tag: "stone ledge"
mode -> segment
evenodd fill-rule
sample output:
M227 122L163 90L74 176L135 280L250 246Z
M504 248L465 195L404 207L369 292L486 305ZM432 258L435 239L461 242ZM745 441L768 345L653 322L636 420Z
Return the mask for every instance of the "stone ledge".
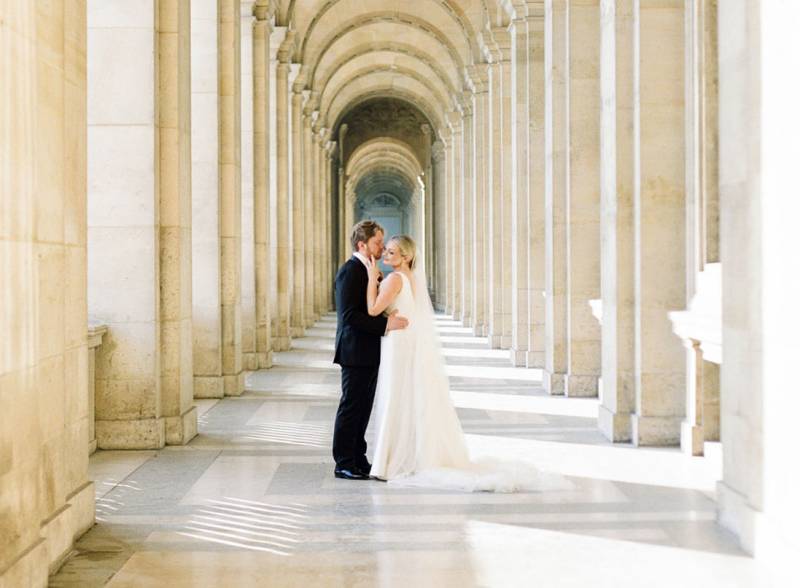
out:
M48 585L48 577L47 572L49 565L46 555L46 542L44 538L40 537L8 566L4 570L0 570L0 586L10 588L19 586L44 587Z
M610 441L617 443L631 441L631 417L630 413L615 413L605 406L601 405L598 408L598 426L603 435Z
M194 388L193 397L195 398L204 399L209 398L218 399L224 397L224 393L223 380L221 376L199 376L195 375L193 381Z
M132 420L96 420L96 429L97 446L101 449L159 449L165 446L166 437L164 417L146 419Z
M565 387L566 395L572 398L594 398L598 397L598 382L599 376L591 375L576 375L568 374L566 377Z
M172 417L165 417L165 439L167 445L185 445L197 435L197 411L196 407L192 406L180 416Z
M633 414L631 416L631 437L635 446L676 446L680 444L681 426L683 420L682 416L669 417L651 416L644 416Z
M64 505L41 524L39 538L5 569L0 571L0 586L16 587L21 586L48 586L48 575L57 571L70 555L75 541L94 525L95 505L94 482L88 481L68 496Z

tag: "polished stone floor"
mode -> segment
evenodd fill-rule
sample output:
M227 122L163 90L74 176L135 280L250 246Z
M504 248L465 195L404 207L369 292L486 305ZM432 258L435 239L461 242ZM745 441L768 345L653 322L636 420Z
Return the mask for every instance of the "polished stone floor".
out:
M397 488L376 481L356 482L334 479L329 447L338 395L339 370L331 364L335 317L327 316L288 352L276 354L274 369L250 374L243 397L199 402L200 434L187 447L168 447L159 451L99 451L90 459L97 492L97 525L79 541L77 552L51 581L53 587L142 587L343 586L486 587L615 586L747 587L768 585L756 564L739 550L732 536L715 525L714 487L722 466L718 448L711 446L707 458L690 458L673 449L639 449L607 443L596 429L597 400L552 398L543 393L540 371L510 367L504 352L487 349L487 343L445 316L438 318L455 402L474 457L489 456L535 464L550 480L538 490L514 494L465 493Z

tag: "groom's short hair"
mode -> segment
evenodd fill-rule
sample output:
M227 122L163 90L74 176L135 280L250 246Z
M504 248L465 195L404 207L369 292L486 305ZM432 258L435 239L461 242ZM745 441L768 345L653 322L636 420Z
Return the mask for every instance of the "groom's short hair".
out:
M353 251L358 251L358 242L362 241L365 243L377 233L379 232L383 233L385 232L382 226L374 220L363 220L354 225L351 235L351 242Z

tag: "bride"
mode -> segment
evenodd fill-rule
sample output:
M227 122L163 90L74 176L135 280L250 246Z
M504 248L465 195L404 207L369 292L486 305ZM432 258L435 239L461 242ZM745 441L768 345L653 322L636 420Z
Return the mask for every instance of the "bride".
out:
M532 468L517 464L477 463L470 460L464 435L449 393L449 386L424 272L416 261L416 245L409 236L393 236L387 243L383 261L394 270L379 286L380 271L374 258L368 261L367 309L370 315L397 312L410 320L406 330L393 331L382 338L381 359L377 384L375 417L377 437L370 476L396 484L478 491L513 491L527 485L520 476L531 478Z

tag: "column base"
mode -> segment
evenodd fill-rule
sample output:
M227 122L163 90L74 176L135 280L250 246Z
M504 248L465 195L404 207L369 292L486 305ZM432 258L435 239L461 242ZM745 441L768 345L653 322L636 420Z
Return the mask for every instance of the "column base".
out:
M510 361L514 367L526 367L527 357L527 351L525 350L512 349L509 352Z
M165 417L165 433L167 445L185 445L197 435L197 412L196 407L192 406L181 415L173 417Z
M481 323L477 323L472 325L473 333L474 336L480 337L484 336L484 325Z
M755 550L755 540L756 520L761 513L755 510L749 503L746 497L722 481L718 481L717 486L717 520L719 524L734 533L739 539L740 544L743 550L752 555Z
M488 335L489 343L489 347L492 349L501 349L502 337L499 335L493 335Z
M165 422L163 417L155 418L131 420L96 420L96 431L97 445L99 449L160 449L165 446L166 440Z
M292 326L290 330L291 339L292 338L299 338L304 336L305 334L305 328L301 326Z
M512 346L512 339L510 335L502 335L500 345L502 349L510 349Z
M56 572L72 552L73 543L94 525L95 515L95 491L93 482L88 481L66 497L66 504L41 524L39 537L13 561L8 565L0 577L0 586L46 586L48 582L48 575Z
M229 374L223 376L224 394L226 396L241 396L244 390L244 384L245 374L241 372L237 374Z
M273 357L272 350L268 352L264 353L258 353L258 369L268 369L272 367L273 363Z
M695 456L702 456L704 453L704 445L705 441L703 428L688 421L681 422L680 439L680 446L682 451L688 455Z
M40 537L19 556L16 560L12 561L0 576L0 586L9 587L20 586L47 586L49 565L45 539Z
M616 443L627 442L631 442L631 413L625 413L613 412L605 406L601 405L598 411L598 426L603 435L610 441Z
M280 352L289 350L291 346L291 339L288 335L286 336L278 336L273 339L273 351Z
M466 327L471 328L473 324L472 319L469 315L462 315L462 323L464 327Z
M566 374L558 373L551 373L545 370L543 373L543 386L548 394L561 396L565 394L565 386Z
M544 351L527 351L525 364L527 368L544 369L545 362Z
M258 354L255 352L242 353L242 361L243 369L247 371L254 371L258 369Z
M681 427L682 417L663 417L643 416L636 414L631 414L631 435L634 445L639 446L678 446L680 443Z
M96 452L97 448L97 441L98 440L94 439L89 442L88 447L88 453L90 456Z
M737 535L742 549L755 557L760 564L769 571L770 579L775 586L800 586L800 569L796 564L797 554L800 549L796 536L788 534L776 524L773 518L752 507L746 497L720 480L717 485L718 523Z
M42 524L40 533L44 538L46 556L48 563L47 567L49 574L55 573L63 564L71 553L75 540L85 533L95 524L95 491L93 482L88 481L66 498L66 504Z
M221 376L194 376L193 385L194 383L194 390L193 397L197 399L212 398L222 398L224 395L223 381Z
M598 396L598 376L593 376L568 374L566 378L566 394L568 397L595 398Z

